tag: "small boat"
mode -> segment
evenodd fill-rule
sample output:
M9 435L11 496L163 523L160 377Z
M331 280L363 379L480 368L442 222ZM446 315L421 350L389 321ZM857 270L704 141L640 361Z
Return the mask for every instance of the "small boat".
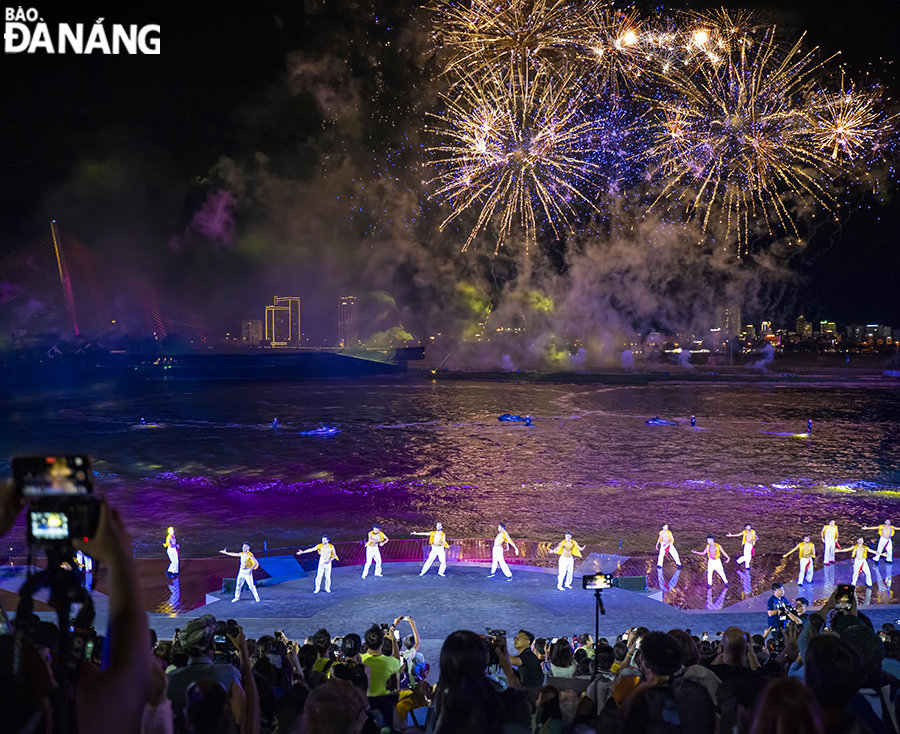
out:
M299 432L299 435L312 436L329 436L338 434L341 432L339 427L335 426L320 426L320 427L306 431Z
M530 416L513 415L508 413L499 416L497 421L508 422L530 422L531 420Z
M679 424L676 422L667 420L657 417L646 420L645 423L646 425L667 426L676 426Z

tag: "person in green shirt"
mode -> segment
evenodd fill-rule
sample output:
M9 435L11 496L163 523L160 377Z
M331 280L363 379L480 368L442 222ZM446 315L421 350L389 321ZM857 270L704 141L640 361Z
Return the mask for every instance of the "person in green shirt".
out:
M401 667L400 654L396 635L394 634L396 626L399 622L399 617L389 628L387 632L391 645L391 656L386 656L383 651L385 639L385 633L381 626L374 625L365 632L365 642L368 649L361 657L362 663L369 668L369 683L368 696L372 697L388 695L387 683L390 678L398 673ZM396 685L392 688L396 691Z

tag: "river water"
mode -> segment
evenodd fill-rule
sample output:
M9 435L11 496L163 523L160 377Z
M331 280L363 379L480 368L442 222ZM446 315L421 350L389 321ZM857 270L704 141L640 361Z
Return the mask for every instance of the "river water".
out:
M880 522L900 508L900 389L887 387L703 384L628 386L533 385L424 379L410 375L396 380L326 383L146 383L97 385L77 391L16 397L0 404L0 455L84 452L94 456L98 486L124 514L141 556L161 556L166 526L175 525L185 556L202 556L249 539L257 548L307 544L326 532L337 542L361 538L376 520L390 536L400 538L442 520L451 537L490 537L501 520L515 539L554 540L570 529L578 540L632 553L652 549L660 523L669 522L681 548L700 547L707 533L737 532L748 521L759 530L761 550L789 550L804 531L815 534L832 517L847 531ZM497 415L508 412L534 415L533 428L497 422ZM325 422L341 427L339 436L298 435ZM5 542L17 553L25 546L22 519ZM644 419L657 415L680 422L679 426L645 426ZM812 435L804 436L808 417L815 421ZM691 413L697 416L698 431L688 427ZM268 425L275 416L283 426L276 431Z

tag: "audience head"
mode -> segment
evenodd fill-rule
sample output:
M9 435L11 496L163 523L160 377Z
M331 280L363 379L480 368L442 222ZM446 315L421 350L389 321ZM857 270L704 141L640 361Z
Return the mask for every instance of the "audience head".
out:
M627 644L623 641L617 641L613 647L615 661L620 663L625 660L628 653L628 649Z
M840 638L851 646L859 656L865 676L871 675L880 669L884 658L884 647L882 642L876 634L862 624L856 624L847 627L840 631ZM853 615L844 615L849 618Z
M489 659L488 643L484 638L470 631L462 630L451 633L444 642L440 654L440 675L441 681L451 687L464 679L476 677L483 678Z
M205 614L198 618L189 620L181 630L178 643L181 649L190 657L212 656L215 648L214 640L216 624L216 619L211 615Z
M530 632L520 629L512 641L515 649L520 652L529 648L535 641L534 635Z
M794 677L780 677L771 681L765 689L757 705L750 734L780 734L785 731L794 734L822 734L823 728L819 707L807 686Z
M228 694L222 684L214 679L203 679L191 683L188 687L185 694L185 708L184 712L187 729L191 734L227 734L238 731Z
M365 632L364 639L366 646L369 651L381 651L384 641L384 632L380 626L376 624L374 624Z
M314 646L317 652L319 657L326 657L328 650L331 645L331 637L326 628L320 628L309 638L308 642Z
M742 666L747 653L747 640L743 631L737 627L732 626L727 628L723 633L721 643L724 663L729 665L738 666Z
M640 665L645 674L649 672L656 676L672 676L682 668L682 648L678 641L663 632L650 632L642 637L640 652Z
M368 701L364 693L349 682L340 679L328 681L312 690L307 699L303 710L304 733L309 734L358 734L365 723L369 706Z
M682 657L682 666L687 667L698 664L700 660L700 653L697 645L691 636L682 630L679 629L669 630L668 635L678 643L681 649Z
M345 658L351 658L360 654L362 642L360 636L354 633L350 633L344 637L341 643L340 654Z
M551 665L560 668L567 668L574 664L574 655L571 647L567 640L560 638L557 642L552 644L549 657Z
M596 667L598 671L606 671L608 672L615 661L615 656L613 648L607 643L599 643L596 648L595 653L595 657Z
M826 634L813 637L808 646L804 666L806 684L822 709L843 710L858 691L864 680L863 666L858 654L848 643L836 635Z

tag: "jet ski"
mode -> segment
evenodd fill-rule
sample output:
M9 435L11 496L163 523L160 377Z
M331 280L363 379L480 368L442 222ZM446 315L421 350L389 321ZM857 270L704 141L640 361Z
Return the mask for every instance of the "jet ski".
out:
M320 427L306 431L299 432L299 435L312 436L329 436L338 434L341 432L339 427L335 426L320 426Z
M508 413L499 416L497 421L506 422L530 422L531 420L530 416L513 415Z
M663 419L656 417L652 418L645 421L645 425L666 426L676 426L679 424L676 422Z

